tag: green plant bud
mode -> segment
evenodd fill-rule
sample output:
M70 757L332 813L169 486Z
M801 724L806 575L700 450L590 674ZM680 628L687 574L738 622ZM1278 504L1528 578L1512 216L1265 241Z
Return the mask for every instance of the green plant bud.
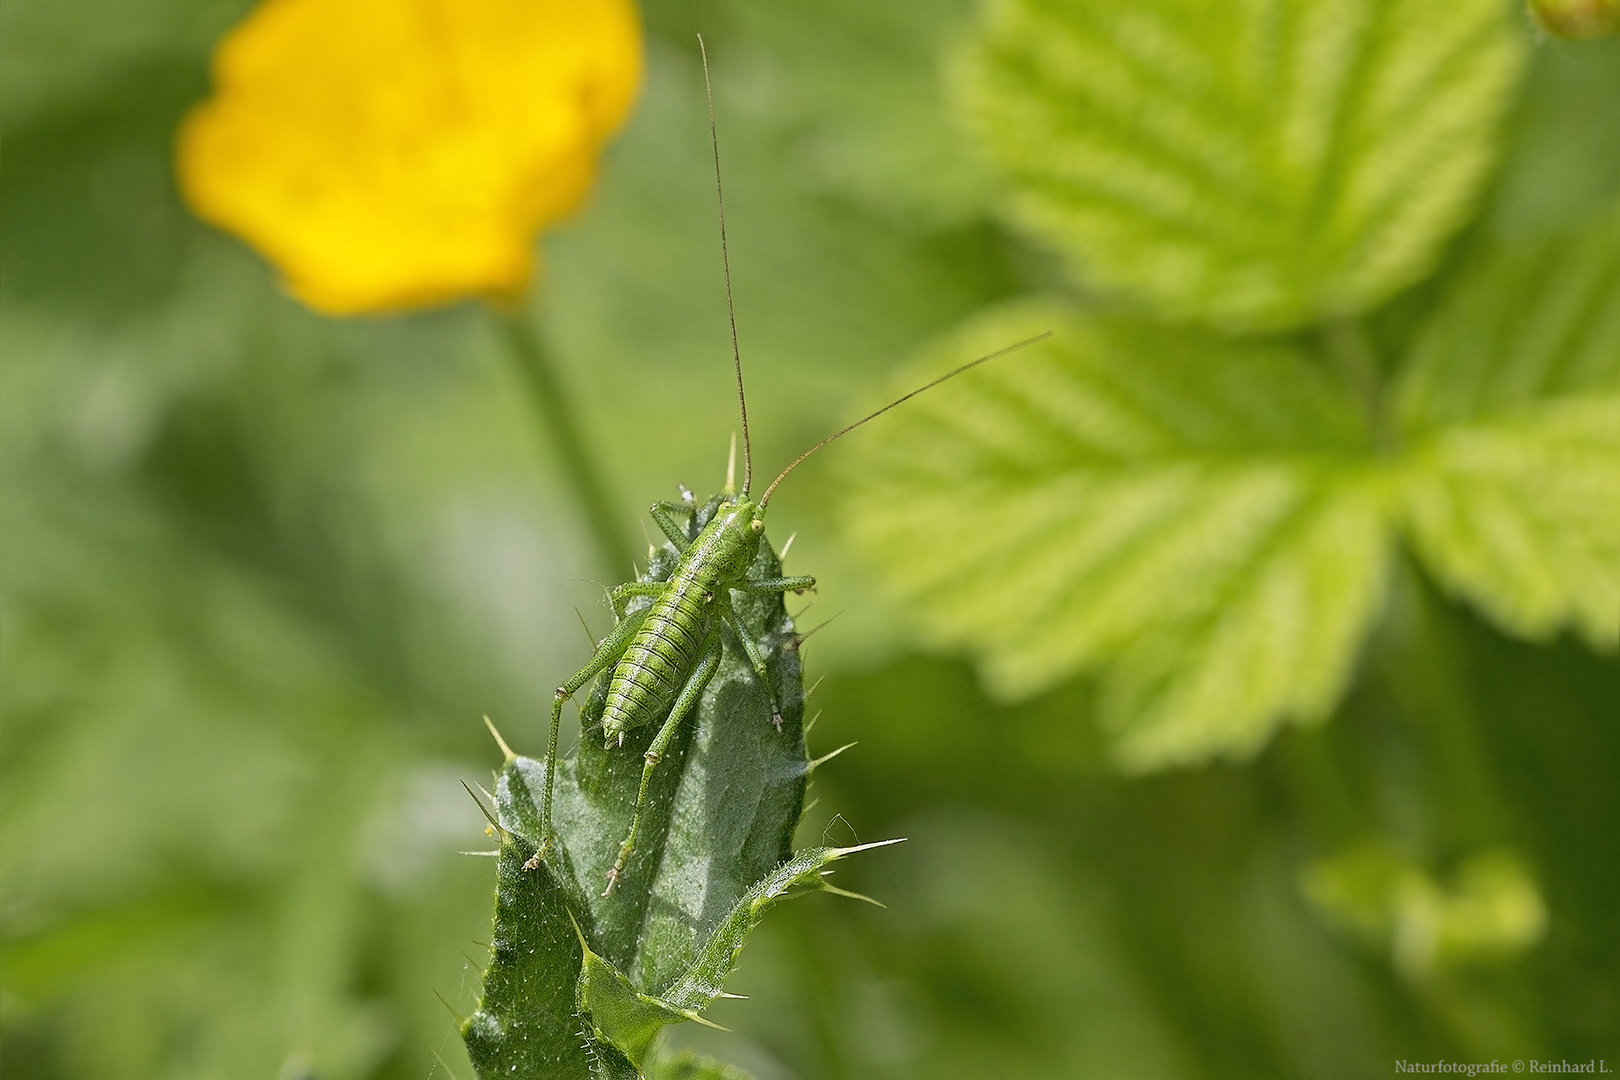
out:
M645 753L657 725L632 728L623 747L584 737L575 754L555 763L555 834L548 849L539 806L552 762L516 755L496 736L505 757L485 811L500 842L490 956L475 1011L461 1023L468 1054L481 1080L631 1080L664 1069L655 1047L663 1027L686 1021L708 1023L701 1015L718 997L750 933L767 911L784 899L816 891L853 896L823 880L830 864L866 847L792 850L791 838L802 814L807 778L817 766L805 749L802 669L795 627L778 592L739 596L735 606L744 624L774 644L765 663L781 707L782 729L772 724L772 702L744 651L730 642L695 716L666 747L643 817L642 839L622 881L609 893L595 887L606 879L636 806ZM670 1058L668 1076L731 1080L744 1074L695 1059ZM653 554L640 583L668 581L680 557L668 543ZM580 710L585 729L600 727L609 671L601 676ZM780 578L783 568L770 543L762 543L752 568L756 578Z
M1542 29L1553 36L1574 40L1593 39L1620 33L1620 0L1529 0L1528 6L1530 14Z

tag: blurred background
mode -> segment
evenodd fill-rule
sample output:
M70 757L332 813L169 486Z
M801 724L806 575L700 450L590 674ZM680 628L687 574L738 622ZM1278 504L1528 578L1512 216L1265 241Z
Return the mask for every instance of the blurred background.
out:
M574 609L600 634L608 575L489 317L472 302L392 318L323 319L287 296L256 253L193 218L176 192L173 145L181 117L208 94L210 50L250 6L237 0L76 0L0 8L0 189L4 618L0 796L0 1050L8 1078L471 1077L450 1012L470 1010L491 909L492 864L454 852L483 846L482 820L457 781L485 781L500 759L478 717L487 712L521 753L540 753L549 690L588 655ZM733 1030L672 1033L768 1080L793 1077L1378 1077L1404 1061L1620 1058L1620 676L1609 635L1515 634L1442 588L1418 559L1392 555L1388 590L1325 724L1286 727L1250 754L1136 773L1117 768L1087 672L1031 693L986 692L969 646L937 649L845 523L860 459L835 448L800 470L773 503L772 536L797 532L789 567L824 583L802 624L841 615L806 647L818 751L860 743L816 776L801 843L910 838L852 863L839 883L884 900L887 911L819 896L784 907L759 930L713 1019ZM653 0L643 7L647 65L638 103L582 212L547 235L531 305L626 528L651 499L718 489L736 419L696 30L710 43L755 458L766 473L882 396L905 358L991 304L1033 292L1084 292L1019 215L948 89L978 16L959 0L755 4ZM1491 163L1422 264L1363 305L1395 337L1485 242L1578 230L1620 200L1620 41L1551 42L1502 8L1523 72L1505 84Z

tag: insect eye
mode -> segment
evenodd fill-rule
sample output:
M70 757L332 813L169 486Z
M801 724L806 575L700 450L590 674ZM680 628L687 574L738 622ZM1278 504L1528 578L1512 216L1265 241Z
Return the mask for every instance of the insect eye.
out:
M762 533L764 528L763 520L755 519L751 523L752 530L756 533Z

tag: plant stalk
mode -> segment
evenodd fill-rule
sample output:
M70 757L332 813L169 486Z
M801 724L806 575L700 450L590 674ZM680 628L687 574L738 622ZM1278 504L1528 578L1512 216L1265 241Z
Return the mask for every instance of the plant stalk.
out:
M503 314L499 318L508 353L519 371L540 424L584 516L602 569L612 574L620 571L631 550L626 533L603 484L601 472L575 419L576 413L550 352L532 326L519 314Z

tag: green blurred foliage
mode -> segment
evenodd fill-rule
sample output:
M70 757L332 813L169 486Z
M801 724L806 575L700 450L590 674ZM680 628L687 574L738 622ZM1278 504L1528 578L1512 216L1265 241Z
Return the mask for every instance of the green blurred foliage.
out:
M169 144L182 111L207 91L207 49L246 5L205 0L76 1L0 7L0 260L0 500L4 596L0 627L0 1048L8 1077L470 1077L451 1012L471 1011L493 888L480 816L456 780L486 780L499 758L477 718L489 712L522 752L539 751L550 688L586 655L572 607L600 634L608 619L585 533L481 312L461 308L394 320L323 322L284 298L255 256L192 221L174 196ZM807 645L818 745L862 744L817 774L800 846L909 835L909 844L849 866L839 883L886 900L889 911L811 897L762 925L714 1018L733 1033L681 1029L676 1043L772 1077L1387 1076L1393 1060L1615 1056L1620 972L1620 669L1591 645L1616 633L1572 559L1610 550L1613 478L1589 449L1605 432L1515 407L1506 419L1469 413L1466 445L1440 440L1432 454L1492 461L1493 500L1578 524L1530 543L1545 567L1491 566L1421 500L1402 511L1418 541L1388 554L1381 605L1332 694L1312 697L1326 722L1254 740L1252 759L1127 779L1110 765L1109 685L1061 674L991 698L966 659L928 653L846 536L853 441L799 471L773 504L773 531L801 530L789 567L825 583L806 621L847 613ZM738 306L759 461L769 470L880 395L884 369L1009 298L1072 290L1070 266L1002 223L1011 205L945 89L974 16L966 3L749 5L697 0L649 6L649 85L586 213L546 240L547 274L534 297L624 513L685 484L718 485L734 413L695 30L706 32L714 64ZM1540 392L1489 381L1546 320L1520 304L1556 235L1584 236L1620 199L1620 44L1538 42L1509 19L1525 68L1468 214L1439 215L1381 284L1349 291L1380 387L1408 357L1439 371L1496 319L1483 399ZM1267 348L1332 356L1325 368L1354 388L1368 368L1307 332ZM1335 308L1302 291L1253 308L1272 322ZM1402 424L1454 415L1455 403L1410 390ZM1565 438L1546 465L1522 440L1536 426ZM728 1074L692 1055L664 1066L669 1076ZM1427 926L1428 946L1401 948L1399 926ZM961 525L993 508L964 497ZM1036 599L1009 589L1011 616Z

